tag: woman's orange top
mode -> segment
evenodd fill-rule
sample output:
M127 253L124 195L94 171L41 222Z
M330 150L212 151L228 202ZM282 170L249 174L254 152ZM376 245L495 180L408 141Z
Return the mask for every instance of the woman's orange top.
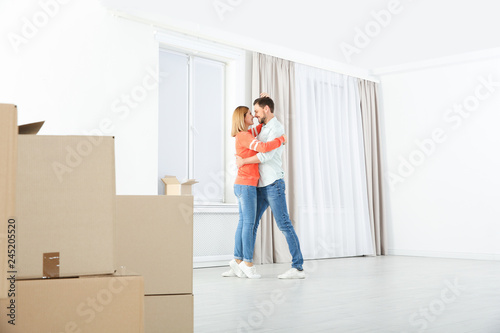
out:
M258 141L255 137L260 131L262 127L262 124L260 124L248 131L240 132L236 135L236 154L242 158L246 158L254 156L259 152L265 153L281 146L284 141L284 135L269 142L265 143ZM259 178L259 173L258 164L246 164L239 168L237 177L234 184L243 185L257 186Z

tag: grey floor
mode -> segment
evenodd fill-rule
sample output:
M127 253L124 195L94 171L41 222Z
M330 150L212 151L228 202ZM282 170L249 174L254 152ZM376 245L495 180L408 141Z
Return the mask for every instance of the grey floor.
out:
M306 280L280 280L275 277L289 268L289 264L257 265L257 270L263 277L259 280L220 277L226 267L194 269L194 324L196 333L215 332L341 332L387 332L408 333L413 332L444 333L500 333L500 261L491 261L391 256L329 259L306 261L304 265L307 275Z

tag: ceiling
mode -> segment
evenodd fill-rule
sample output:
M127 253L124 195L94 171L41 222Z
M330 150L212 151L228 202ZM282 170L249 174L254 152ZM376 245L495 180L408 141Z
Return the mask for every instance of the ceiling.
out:
M500 48L500 20L498 16L498 3L494 0L455 1L449 0L359 0L355 1L325 0L310 0L306 2L297 0L193 0L189 1L157 0L100 0L106 7L120 11L196 35L207 37L216 36L219 41L225 41L245 47L245 41L257 41L264 46L277 46L369 70L373 70L496 48Z

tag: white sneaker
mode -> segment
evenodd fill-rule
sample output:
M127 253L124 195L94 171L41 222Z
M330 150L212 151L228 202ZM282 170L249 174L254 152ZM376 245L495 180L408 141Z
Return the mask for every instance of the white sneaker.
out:
M235 274L237 276L241 278L242 277L246 277L245 274L240 268L238 264L235 259L232 259L229 263L230 266L232 270Z
M305 277L305 273L302 269L302 271L300 271L295 268L292 268L290 269L284 273L278 276L279 279L304 279Z
M240 268L246 276L247 277L251 279L257 279L261 278L261 274L257 274L255 266L250 266L252 267L247 266L244 262L241 262L239 265Z
M224 277L237 277L237 276L234 272L232 268L231 268L227 271L222 273L221 275Z

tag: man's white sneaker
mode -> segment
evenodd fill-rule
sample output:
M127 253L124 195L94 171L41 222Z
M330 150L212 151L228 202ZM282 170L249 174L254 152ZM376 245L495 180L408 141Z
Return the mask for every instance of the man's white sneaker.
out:
M246 276L247 277L251 279L257 279L261 278L261 274L257 274L255 266L250 266L252 267L247 266L244 262L241 262L239 265L240 268Z
M238 264L235 259L232 259L229 263L230 266L232 270L235 274L237 276L241 278L241 277L245 277L245 273L241 270Z
M305 277L305 272L303 271L304 270L300 271L295 268L291 268L286 272L278 276L279 279L304 279Z
M234 272L232 268L231 268L227 271L222 273L221 275L224 277L237 277L237 276Z

